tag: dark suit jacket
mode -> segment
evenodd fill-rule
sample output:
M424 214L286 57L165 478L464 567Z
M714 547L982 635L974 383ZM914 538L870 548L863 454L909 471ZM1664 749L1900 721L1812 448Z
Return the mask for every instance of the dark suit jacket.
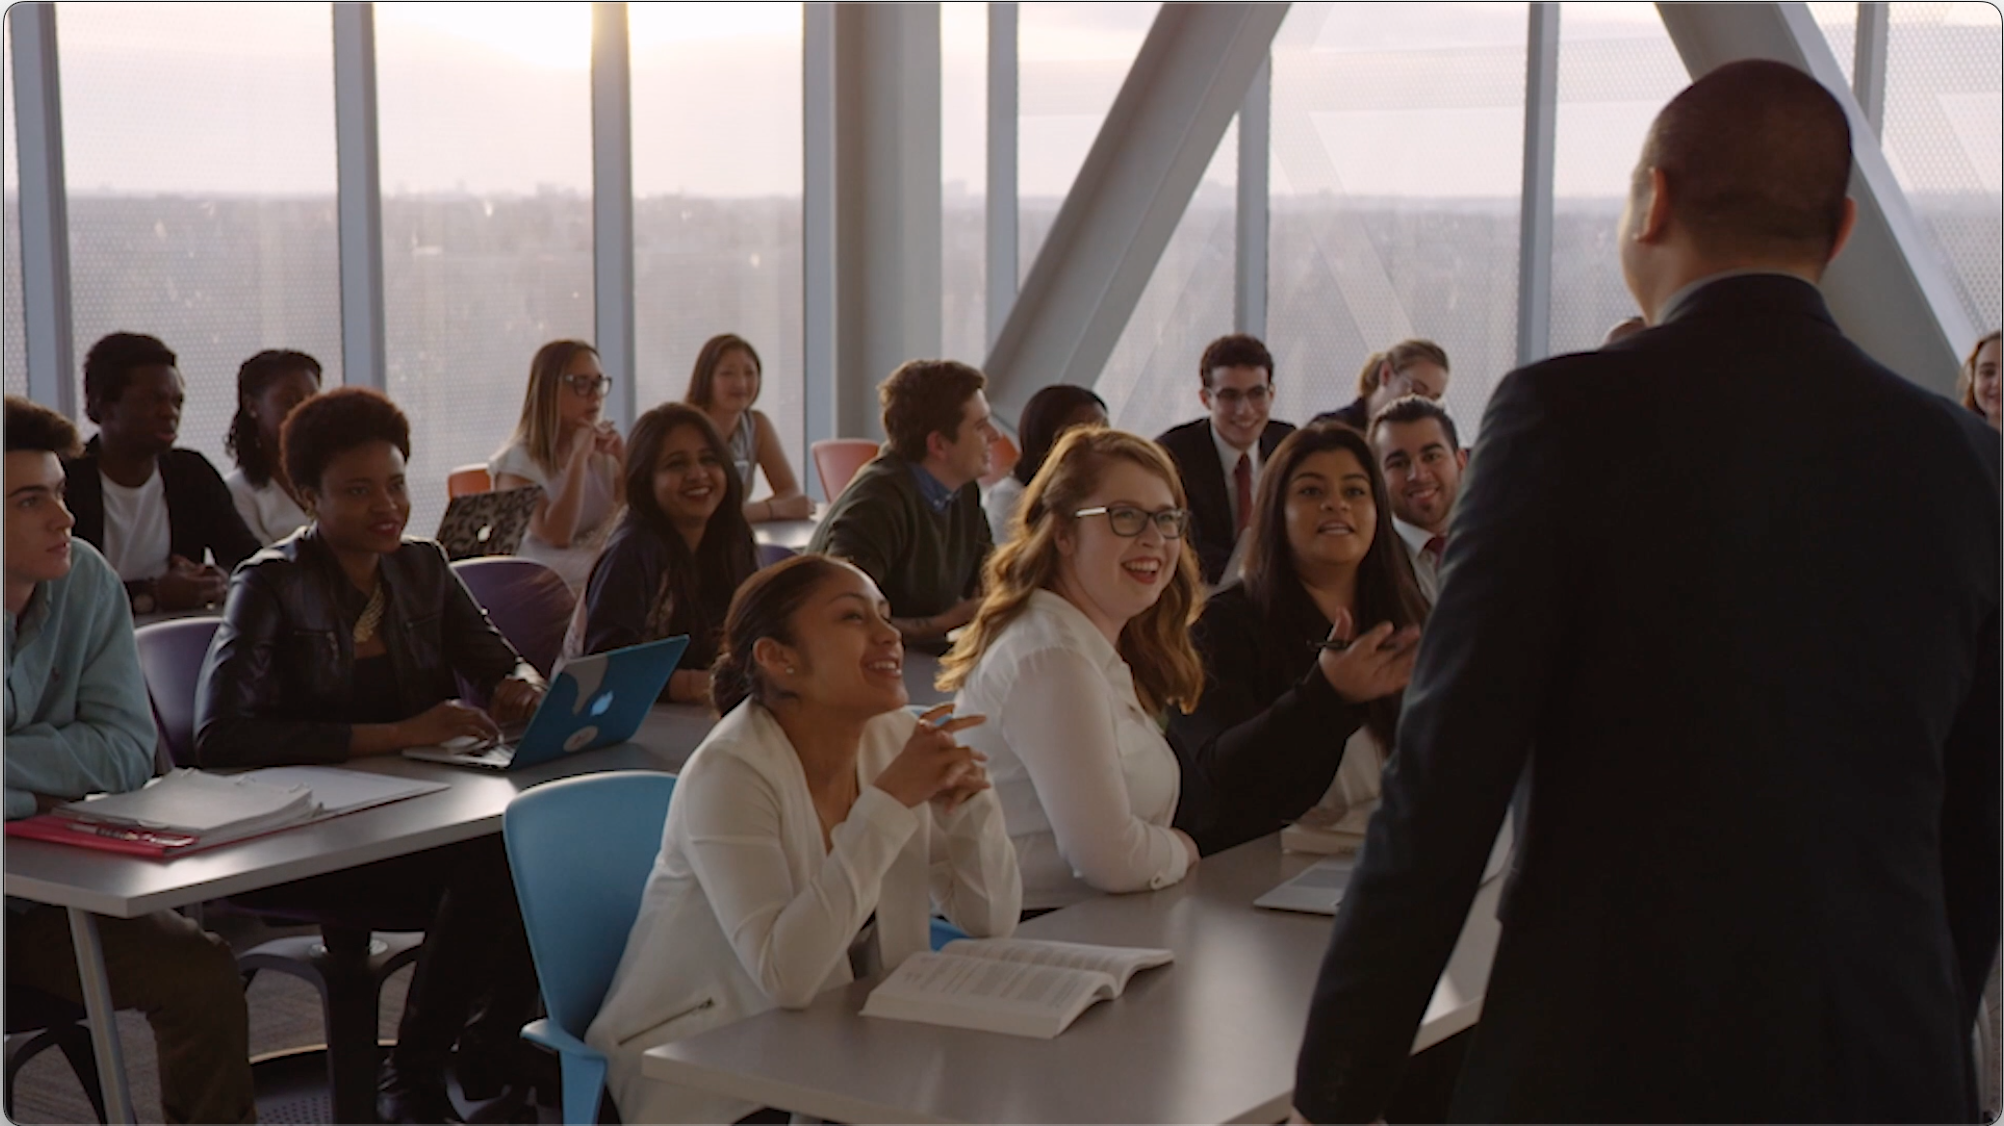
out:
M1207 417L1171 428L1156 439L1176 463L1186 492L1191 516L1191 541L1197 551L1205 580L1215 585L1231 555L1235 537L1230 505L1229 484L1216 451ZM1259 440L1262 462L1295 426L1270 419Z
M1812 285L1768 274L1725 279L1704 287L1667 323L1597 353L1559 357L1509 375L1493 395L1454 523L1441 589L1405 699L1398 747L1321 971L1298 1065L1296 1105L1314 1121L1368 1120L1380 1112L1463 921L1493 839L1529 756L1529 810L1518 826L1519 865L1484 1005L1456 1096L1455 1116L1482 1121L1970 1121L1970 1029L1999 934L1999 443L1971 414L1884 369L1842 336Z
M163 454L157 462L168 512L171 552L200 564L210 552L224 572L233 570L238 563L260 549L261 544L246 526L223 479L200 452L176 447ZM93 438L81 457L66 461L66 500L76 520L74 534L102 550L105 538L103 489L98 464L99 439Z

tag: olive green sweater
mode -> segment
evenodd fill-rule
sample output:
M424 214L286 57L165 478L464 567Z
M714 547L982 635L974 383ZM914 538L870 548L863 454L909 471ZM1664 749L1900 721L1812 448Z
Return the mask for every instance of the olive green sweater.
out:
M977 592L983 563L993 545L976 482L961 487L944 513L935 513L925 502L910 464L886 450L859 470L816 529L808 550L848 559L875 580L897 617L913 618L937 615Z

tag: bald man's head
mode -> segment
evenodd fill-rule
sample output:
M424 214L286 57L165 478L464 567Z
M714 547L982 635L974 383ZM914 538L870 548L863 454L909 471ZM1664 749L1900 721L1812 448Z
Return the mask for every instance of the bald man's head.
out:
M1839 102L1811 77L1785 64L1767 60L1743 60L1720 67L1692 83L1659 112L1646 141L1633 188L1638 198L1649 190L1649 169L1663 171L1674 222L1685 229L1699 252L1720 257L1750 256L1825 264L1833 254L1846 217L1845 199L1851 165L1850 127Z

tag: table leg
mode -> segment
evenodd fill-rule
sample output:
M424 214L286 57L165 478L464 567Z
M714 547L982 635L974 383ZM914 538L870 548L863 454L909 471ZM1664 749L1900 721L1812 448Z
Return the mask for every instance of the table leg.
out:
M93 914L76 907L67 908L85 1007L89 1021L107 1117L111 1123L136 1123L129 1089L96 919Z

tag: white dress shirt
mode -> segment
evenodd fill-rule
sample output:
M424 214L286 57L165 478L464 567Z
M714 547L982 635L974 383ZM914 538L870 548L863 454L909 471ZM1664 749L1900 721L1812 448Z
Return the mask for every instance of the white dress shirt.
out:
M239 467L224 478L238 512L253 535L264 545L272 544L306 525L311 519L275 481L268 479L264 486L253 486Z
M1430 604L1438 602L1439 578L1439 562L1432 554L1425 551L1425 545L1433 539L1434 533L1394 516L1393 525L1408 551L1422 594Z
M1139 891L1171 885L1183 878L1189 864L1186 848L1169 827L1180 795L1180 767L1156 720L1140 707L1128 664L1083 613L1056 593L1037 589L1018 618L1007 625L981 659L956 697L955 713L985 715L988 722L960 733L963 743L988 755L987 770L1000 800L1022 872L1026 908L1060 907L1105 892Z
M1005 936L1013 931L1021 906L1020 878L994 792L985 790L946 815L927 803L911 809L871 783L900 753L918 721L904 709L881 715L867 724L857 762L860 795L824 850L821 825L797 754L778 722L764 707L748 700L724 717L687 762L670 805L662 845L608 994L585 1039L609 1059L608 1083L624 1122L730 1122L758 1108L755 1104L669 1085L642 1076L645 1050L776 1007L799 1008L823 991L852 981L848 949L874 911L881 962L887 970L929 947L929 918L933 906L972 936Z
M1011 474L1005 474L983 493L982 505L990 526L993 543L999 546L1009 541L1010 522L1021 502L1027 488Z

